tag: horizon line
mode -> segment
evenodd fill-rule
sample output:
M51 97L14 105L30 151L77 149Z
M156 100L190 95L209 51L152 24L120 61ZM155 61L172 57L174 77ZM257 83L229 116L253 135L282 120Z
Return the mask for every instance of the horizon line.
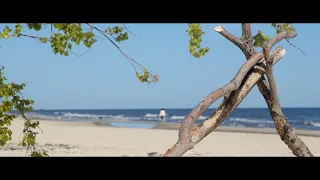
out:
M126 108L120 109L122 108L115 108L105 109L101 108L93 109L94 108L90 109L81 108L79 109L66 109L68 108L62 109L54 109L48 108L50 109L40 108L36 108L38 109L33 109L38 111L41 110L158 110L162 108ZM320 107L280 107L283 109L315 109L320 108ZM240 108L235 108L238 109L268 109L268 107L238 107ZM192 108L163 108L168 110L173 109L178 110L180 109L182 110L187 109L194 109ZM208 110L211 109L215 109L218 107L213 107L215 108L208 108Z

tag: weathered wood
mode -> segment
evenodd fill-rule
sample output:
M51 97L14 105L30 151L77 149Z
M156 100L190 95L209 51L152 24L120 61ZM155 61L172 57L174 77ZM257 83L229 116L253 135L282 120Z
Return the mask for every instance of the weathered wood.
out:
M225 99L223 101L215 111L201 124L197 126L194 130L190 132L190 140L183 142L178 142L163 155L166 156L182 156L186 152L192 147L199 142L210 133L224 121L231 113L242 101L258 81L264 74L264 72L257 70L253 70L247 74L239 88L239 89L233 92ZM271 53L274 60L274 65L285 55L286 51L282 47L278 47L275 51ZM260 67L266 66L262 62L259 66Z

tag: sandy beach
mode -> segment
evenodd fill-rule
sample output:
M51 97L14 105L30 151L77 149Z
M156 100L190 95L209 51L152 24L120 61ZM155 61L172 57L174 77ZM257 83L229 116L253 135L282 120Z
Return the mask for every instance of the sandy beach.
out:
M165 127L158 125L156 129L123 128L103 126L91 123L56 121L48 121L40 120L40 126L44 133L39 134L37 139L38 147L47 150L50 156L148 156L148 153L156 152L162 154L177 141L178 135L178 130L169 125ZM212 133L183 156L293 156L291 152L281 140L279 136L272 130L235 128L223 128L223 127ZM19 118L12 123L13 139L5 147L0 149L0 156L26 156L26 150L17 145L23 128L23 121ZM310 149L315 156L320 156L320 132L298 131L297 133Z

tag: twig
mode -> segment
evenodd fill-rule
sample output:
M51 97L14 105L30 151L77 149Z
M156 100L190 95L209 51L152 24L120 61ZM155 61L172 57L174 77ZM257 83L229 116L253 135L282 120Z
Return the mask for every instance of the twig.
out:
M80 55L74 52L70 49L68 49L70 48L66 49L74 55L78 57L80 57L87 53L92 49L90 48L81 54ZM51 24L51 32L53 36L57 36L55 32L54 34L52 27L52 22ZM68 39L72 42L75 42L70 38Z
M30 35L24 34L20 34L20 36L22 36L36 39L40 39L42 37Z
M90 51L92 49L90 48L81 54L78 54L74 52L70 49L68 47L68 51L75 55L75 56L80 57L84 55Z
M32 121L26 117L24 113L25 112L20 112L23 118L27 120ZM21 92L19 92L19 93L23 99L24 99L24 98ZM43 134L42 128L41 130L40 126L37 126L40 130Z
M296 48L302 52L300 53L302 53L306 56L307 56L304 52L303 50L302 50L298 47L293 44L287 39L285 40L292 46Z
M139 36L134 34L130 31L128 29L126 26L127 25L123 25L127 32L128 32L132 35L134 36L141 37Z
M133 63L132 62L136 63L140 68L145 69L144 66L143 66L127 55L121 50L119 46L108 37L103 31L96 27L91 25L88 22L87 25L93 28L94 29L95 29L108 39L119 51L129 62L132 61L131 63L133 66L136 72L137 72L135 67Z

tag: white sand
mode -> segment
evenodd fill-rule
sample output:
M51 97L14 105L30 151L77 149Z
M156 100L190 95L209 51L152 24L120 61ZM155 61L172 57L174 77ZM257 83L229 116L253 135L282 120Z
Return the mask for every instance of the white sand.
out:
M120 128L104 127L86 123L61 122L45 121L41 121L41 127L44 132L43 134L39 134L38 138L39 147L47 150L50 156L143 156L147 156L147 153L154 152L163 153L176 142L178 135L178 130L146 129L138 129ZM190 156L293 156L291 152L281 140L279 136L274 134L267 134L224 132L213 132L190 151L184 154ZM0 150L0 156L25 156L26 152L17 145L23 126L23 121L18 119L14 121L11 128L13 131L13 140ZM312 137L300 136L302 140L306 143L315 156L320 155L320 137Z

